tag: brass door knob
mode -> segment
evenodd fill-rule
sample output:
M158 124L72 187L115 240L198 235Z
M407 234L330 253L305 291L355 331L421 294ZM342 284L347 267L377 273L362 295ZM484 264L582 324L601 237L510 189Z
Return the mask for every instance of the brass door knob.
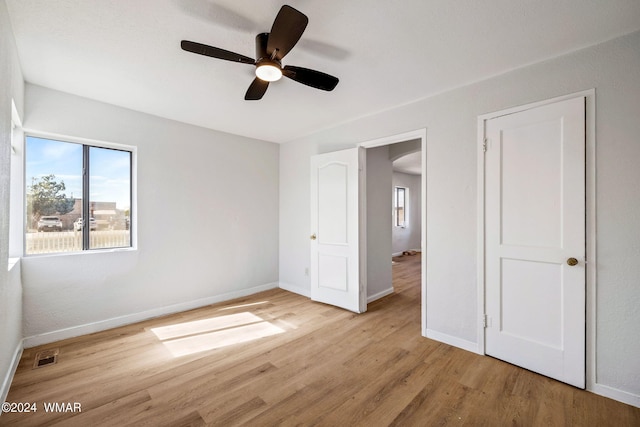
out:
M578 264L578 260L577 259L572 257L572 258L567 259L567 264L570 266L574 266Z
M316 238L317 238L315 233L311 235L310 238L312 240L316 240Z

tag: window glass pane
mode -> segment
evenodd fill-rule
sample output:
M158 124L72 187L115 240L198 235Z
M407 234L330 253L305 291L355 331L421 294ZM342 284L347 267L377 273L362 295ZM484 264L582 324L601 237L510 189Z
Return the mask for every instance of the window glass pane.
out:
M131 185L131 169L132 153L128 151L104 148L37 137L27 136L25 155L25 191L26 207L25 230L25 255L35 254L69 252L91 249L125 247L131 247L130 227ZM82 173L89 168L89 176Z
M82 238L74 230L74 221L82 215L82 145L71 143L27 136L26 143L25 181L26 191L25 246L25 254L34 254L78 251L82 249Z
M404 208L400 207L398 209L398 218L397 225L400 226L404 226L405 224L404 212Z
M89 147L89 209L91 221L89 245L90 249L122 247L130 247L130 234L131 180L131 153L127 151L95 147Z

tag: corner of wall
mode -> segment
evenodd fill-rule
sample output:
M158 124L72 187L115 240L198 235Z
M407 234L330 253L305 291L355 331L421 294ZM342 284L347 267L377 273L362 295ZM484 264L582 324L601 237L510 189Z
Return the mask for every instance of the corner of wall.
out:
M450 335L446 334L430 329L426 329L425 334L426 337L440 342L472 352L478 354L484 355L484 351L481 351L477 343L469 341Z
M283 282L279 282L279 288L305 297L310 298L311 297L310 293L310 289L304 288L291 284Z
M0 402L5 402L9 392L12 381L16 371L24 349L23 340L20 340L14 351L9 367L7 370L0 386Z

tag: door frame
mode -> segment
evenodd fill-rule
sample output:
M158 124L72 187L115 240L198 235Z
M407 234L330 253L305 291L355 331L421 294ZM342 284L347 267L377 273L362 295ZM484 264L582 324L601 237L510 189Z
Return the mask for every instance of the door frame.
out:
M484 321L486 294L485 279L485 162L484 147L486 122L495 118L574 98L585 97L585 185L586 241L587 262L586 267L586 345L585 351L586 377L586 390L592 390L596 384L596 152L595 129L595 89L583 91L494 112L478 116L477 125L477 189L478 195L477 228L478 232L477 241L477 307L478 319L477 340L478 344L477 353L485 355L485 332Z
M421 181L421 250L423 255L421 258L421 332L423 337L427 337L426 294L426 258L425 245L427 241L426 228L426 198L427 194L426 189L426 148L427 128L421 128L415 130L363 142L357 144L358 147L368 148L372 148L399 143L411 140L420 139L422 168ZM364 257L366 260L366 238L365 236L364 247ZM364 205L366 208L366 189L364 195ZM363 211L361 218L366 217L366 211Z

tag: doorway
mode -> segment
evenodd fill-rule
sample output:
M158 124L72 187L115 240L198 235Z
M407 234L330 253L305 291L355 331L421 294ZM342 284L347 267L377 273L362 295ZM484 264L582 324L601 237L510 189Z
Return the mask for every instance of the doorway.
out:
M422 174L422 154L419 140L415 140L394 144L388 147L392 163L392 222L391 226L392 280L394 293L414 298L420 299L420 282L414 278L421 276L422 243L421 238L422 220L421 188Z
M393 281L392 256L397 252L412 250L418 255L410 255L412 263L419 268L411 268L412 274L420 274L420 290L421 324L422 335L426 337L426 258L424 250L426 241L426 128L362 143L358 145L367 149L367 185L366 190L367 222L367 256L368 284L375 287L368 291L368 303L394 292ZM413 156L412 164L413 170L413 181L419 183L418 187L412 185L415 195L413 203L419 203L419 208L412 214L409 207L407 219L419 227L419 238L405 242L405 249L395 251L393 244L393 232L395 208L393 203L395 186L402 186L402 182L412 193L406 181L401 182L393 179L393 162L404 157L406 163L410 160L407 155ZM386 160L390 165L387 177L372 177L369 172L375 169L376 160L370 155L379 149L378 162ZM387 272L388 281L381 283L371 282L371 277L375 277L375 270L382 265ZM374 237L382 231L389 234L386 238L379 240ZM377 205L386 210L382 216L375 215ZM380 246L379 241L388 242ZM382 202L375 202L382 197Z

